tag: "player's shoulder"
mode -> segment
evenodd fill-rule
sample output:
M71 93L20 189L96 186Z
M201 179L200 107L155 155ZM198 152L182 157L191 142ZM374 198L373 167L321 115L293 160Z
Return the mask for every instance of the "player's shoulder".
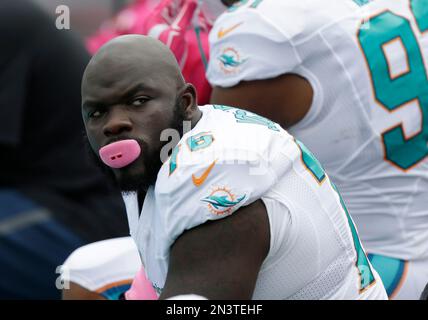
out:
M192 130L186 133L172 151L170 157L162 166L158 174L154 191L157 213L156 219L164 227L168 246L183 232L202 224L209 220L219 220L231 215L239 209L252 203L265 195L292 166L294 159L285 157L284 153L291 148L294 140L288 133L277 124L256 114L236 108L220 105L208 105L201 107L202 117Z
M170 157L162 166L158 174L154 191L154 197L158 214L156 218L166 230L165 234L169 245L183 232L202 224L209 220L216 220L224 218L259 199L273 187L283 172L288 169L289 162L277 158L278 151L292 139L279 125L258 115L236 108L218 105L207 105L200 108L203 114L201 118L191 131L186 133L172 151Z
M189 132L184 135L179 144L179 148L184 148L179 155L179 157L183 165L196 165L207 161L219 159L226 161L231 160L247 160L247 157L262 157L269 158L271 153L275 151L272 145L287 143L290 138L287 132L274 122L257 114L248 111L233 107L221 105L207 105L200 107L203 116L196 126Z
M222 105L207 105L200 108L202 112L202 117L193 129L185 134L172 151L169 157L160 170L156 184L156 195L167 194L170 199L172 194L177 195L186 189L190 190L188 194L193 194L193 188L199 186L205 179L204 177L210 175L206 182L213 181L224 184L238 184L234 180L246 181L250 183L255 183L254 175L266 175L262 177L270 184L275 177L281 174L283 161L281 161L281 169L277 168L277 160L279 151L286 149L287 145L292 144L294 140L289 134L276 123L256 114L236 108Z
M329 0L331 1L317 0L285 1L270 0L251 0L247 1L241 1L236 4L223 13L216 21L210 35L210 42L217 42L228 36L247 34L248 35L258 35L276 41L283 41L286 39L293 42L297 42L303 38L308 37L333 20L358 9L358 1L354 0Z

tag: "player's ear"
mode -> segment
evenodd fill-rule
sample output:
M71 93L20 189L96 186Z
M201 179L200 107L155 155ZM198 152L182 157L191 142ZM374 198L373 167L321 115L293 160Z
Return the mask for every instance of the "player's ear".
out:
M182 106L185 117L185 119L192 119L193 117L194 112L198 111L197 104L197 95L195 87L191 84L187 82L182 90L181 97L181 106Z

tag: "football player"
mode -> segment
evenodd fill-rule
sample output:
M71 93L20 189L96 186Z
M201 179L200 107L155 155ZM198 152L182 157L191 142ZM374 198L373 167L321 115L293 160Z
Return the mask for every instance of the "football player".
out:
M244 0L240 1L222 1L231 7L217 19L210 35L210 59L207 76L213 87L212 103L232 105L258 113L280 124L312 150L337 185L358 228L363 243L376 270L380 273L390 298L407 299L418 299L428 279L428 80L427 76L428 42L428 0L310 0L289 1L271 0Z

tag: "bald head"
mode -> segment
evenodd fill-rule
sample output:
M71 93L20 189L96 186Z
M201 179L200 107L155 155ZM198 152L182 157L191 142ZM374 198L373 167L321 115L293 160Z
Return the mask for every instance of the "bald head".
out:
M131 73L151 81L158 80L166 85L174 85L175 88L181 88L185 83L179 66L175 57L168 47L161 42L151 37L140 35L124 35L116 38L110 41L100 48L98 52L92 57L84 73L82 84L82 90L84 91L87 85L105 86L109 87L115 83L120 82L123 77L128 77Z

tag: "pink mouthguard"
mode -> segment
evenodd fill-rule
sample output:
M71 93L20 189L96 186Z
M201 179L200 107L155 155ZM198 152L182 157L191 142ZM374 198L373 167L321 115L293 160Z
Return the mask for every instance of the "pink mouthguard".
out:
M137 159L141 152L141 149L137 141L132 139L131 139L114 142L103 147L99 150L99 154L103 162L108 166L114 168L120 168L124 167L128 165Z

